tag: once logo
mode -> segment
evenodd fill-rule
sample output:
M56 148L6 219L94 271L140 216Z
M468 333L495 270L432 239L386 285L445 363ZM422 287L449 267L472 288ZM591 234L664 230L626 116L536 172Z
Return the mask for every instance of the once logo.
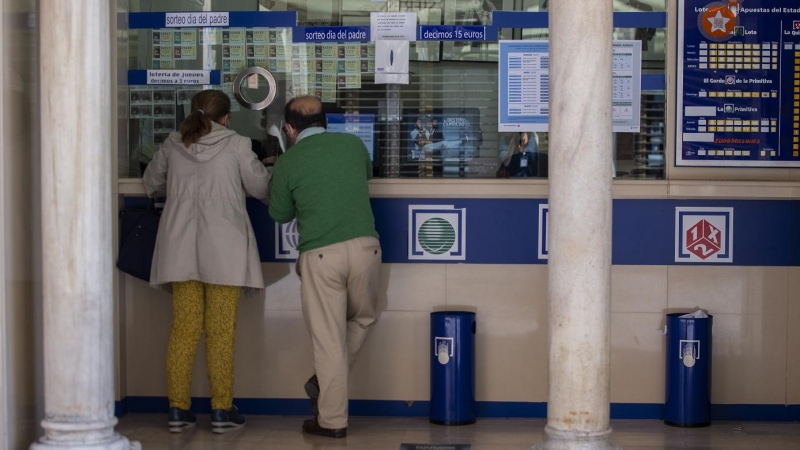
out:
M421 225L417 234L420 246L426 251L434 255L441 255L452 249L455 242L456 232L452 225L447 221L441 218L436 217L427 220Z
M675 261L690 263L733 263L733 208L712 208L676 207L675 238Z
M286 224L280 224L276 223L275 228L275 258L291 260L297 259L299 255L297 248L299 244L299 236L296 219Z
M720 239L722 231L704 219L693 226L688 230L686 236L687 250L693 254L704 260L717 253L721 250L721 244Z
M700 358L700 340L679 340L679 357L687 368L692 368Z
M454 205L409 205L409 260L440 260L445 261L466 259L466 209L456 209Z

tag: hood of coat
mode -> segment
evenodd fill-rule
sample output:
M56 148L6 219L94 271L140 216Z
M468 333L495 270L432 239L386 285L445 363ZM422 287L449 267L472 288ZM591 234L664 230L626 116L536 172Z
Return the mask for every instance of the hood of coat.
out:
M187 158L200 163L208 161L213 158L228 145L229 141L232 137L237 136L237 133L213 121L211 132L201 138L198 142L193 144L186 148L181 139L181 134L177 132L172 133L169 138L173 146L183 153Z

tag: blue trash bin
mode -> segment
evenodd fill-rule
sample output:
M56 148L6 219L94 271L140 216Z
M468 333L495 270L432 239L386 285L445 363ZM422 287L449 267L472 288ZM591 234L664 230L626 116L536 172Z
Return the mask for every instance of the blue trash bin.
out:
M444 425L463 425L475 423L475 345L476 317L474 312L450 311L431 313L431 343L432 347L431 360L431 390L430 423Z
M686 313L673 313L666 316L666 390L664 416L665 425L681 427L703 427L711 425L711 402L710 398L711 388L712 330L713 316L710 315L706 318L679 318Z

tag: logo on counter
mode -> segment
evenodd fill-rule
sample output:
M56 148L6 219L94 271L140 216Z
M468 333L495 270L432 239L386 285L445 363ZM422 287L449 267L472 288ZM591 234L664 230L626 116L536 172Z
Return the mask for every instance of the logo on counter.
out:
M700 263L733 263L733 208L716 208L676 207L675 240L675 262Z
M299 244L299 234L297 228L297 224L296 219L284 224L275 223L275 258L281 260L296 260L299 256L297 248Z
M548 257L549 250L548 245L547 236L549 228L549 204L540 204L539 207L538 236L538 258L546 260Z
M409 205L409 246L408 259L416 260L462 261L466 259L466 208L457 209L452 205Z

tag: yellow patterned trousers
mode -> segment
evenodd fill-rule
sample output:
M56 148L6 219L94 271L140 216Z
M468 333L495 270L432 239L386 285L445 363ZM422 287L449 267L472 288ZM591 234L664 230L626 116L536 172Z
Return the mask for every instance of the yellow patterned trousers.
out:
M241 289L237 287L207 284L197 281L173 283L173 319L167 355L167 384L170 406L188 410L191 406L190 388L196 351L201 336L205 331L205 341L208 377L211 390L211 401L212 409L228 409L232 406L233 390L233 360L236 317Z

